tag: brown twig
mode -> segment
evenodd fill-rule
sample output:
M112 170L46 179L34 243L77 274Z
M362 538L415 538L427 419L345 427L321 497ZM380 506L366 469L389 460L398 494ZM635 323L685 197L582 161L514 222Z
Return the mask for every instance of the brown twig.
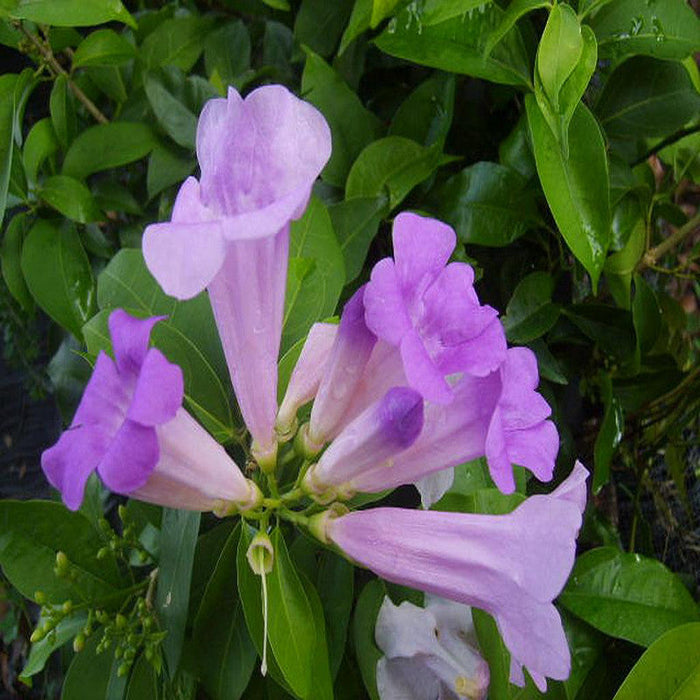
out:
M700 211L687 222L657 246L648 250L641 259L637 267L638 271L642 270L647 267L654 266L658 261L662 257L677 245L682 242L684 238L695 231L700 225Z
M20 21L15 25L35 47L53 72L58 75L62 75L66 77L68 84L75 96L85 107L99 124L104 124L110 123L108 119L71 78L67 71L58 62L50 48L47 44L43 43L33 34L25 29Z

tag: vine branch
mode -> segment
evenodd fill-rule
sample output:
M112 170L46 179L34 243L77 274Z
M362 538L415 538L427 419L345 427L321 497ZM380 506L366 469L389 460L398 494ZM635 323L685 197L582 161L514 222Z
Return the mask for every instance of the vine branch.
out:
M662 257L676 246L683 241L684 238L695 231L700 225L700 212L698 212L687 222L657 246L649 249L642 258L637 267L638 272L647 267L654 266L658 261Z

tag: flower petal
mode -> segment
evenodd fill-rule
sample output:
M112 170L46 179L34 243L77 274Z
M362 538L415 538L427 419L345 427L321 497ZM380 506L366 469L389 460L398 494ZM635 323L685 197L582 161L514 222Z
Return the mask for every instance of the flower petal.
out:
M538 425L524 430L509 431L507 451L510 462L527 468L541 481L546 482L551 480L559 447L559 437L555 425L550 421L544 421Z
M146 355L139 374L131 404L127 414L127 418L146 426L155 426L166 422L172 419L182 404L184 390L182 370L179 366L169 362L163 354L156 348L151 348Z
M441 404L446 404L451 402L453 398L452 390L446 381L443 374L436 366L428 354L419 335L415 331L411 331L404 336L400 347L405 373L410 385L422 394L426 400Z
M165 316L160 316L145 318L135 318L121 309L116 309L110 314L108 322L109 330L118 371L128 375L137 375L147 354L151 332L156 323L165 318Z
M166 294L182 300L192 298L205 289L221 268L226 254L226 246L219 221L195 223L160 223L148 225L144 233L142 243L144 258L147 266Z
M144 485L158 462L159 456L159 447L155 428L142 425L131 420L126 419L112 440L106 453L97 467L100 477L112 491L127 495Z
M380 338L393 345L398 346L405 334L411 330L412 325L407 312L406 303L401 288L394 261L390 258L385 258L377 263L372 270L370 283L366 287L364 294L365 318L368 328Z

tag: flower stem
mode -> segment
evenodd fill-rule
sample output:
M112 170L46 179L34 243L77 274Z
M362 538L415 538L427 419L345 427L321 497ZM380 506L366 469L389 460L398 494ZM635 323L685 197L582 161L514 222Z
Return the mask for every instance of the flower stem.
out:
M677 245L682 242L684 238L695 231L700 225L700 211L687 222L657 246L648 250L642 258L637 268L638 271L650 266L655 265L657 261Z

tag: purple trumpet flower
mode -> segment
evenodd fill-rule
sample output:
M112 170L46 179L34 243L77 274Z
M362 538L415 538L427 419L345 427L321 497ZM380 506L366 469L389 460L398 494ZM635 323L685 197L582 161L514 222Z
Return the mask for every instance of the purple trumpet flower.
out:
M383 398L368 408L338 435L323 454L318 462L310 467L305 476L303 486L308 492L326 502L337 496L348 497L352 495L353 479L368 469L384 464L384 468L390 470L391 459L405 450L416 440L423 427L423 398L418 392L407 387L397 387L389 390ZM332 498L323 498L327 493Z
M374 267L364 295L365 317L368 328L380 339L399 348L408 382L430 402L449 403L454 395L445 377L457 373L485 376L497 369L503 359L506 349L505 336L496 309L480 304L473 287L474 275L470 266L463 263L446 264L456 244L456 235L449 226L437 220L404 212L395 217L393 231L394 259L388 258L379 261Z
M348 556L387 580L480 608L494 616L504 641L511 654L511 681L524 685L522 666L526 667L540 690L546 689L546 677L561 680L568 678L571 665L570 654L559 614L552 602L563 588L574 562L577 535L585 506L587 470L578 462L567 480L551 494L532 496L508 515L487 515L381 508L353 512L334 518L330 511L313 523L316 532L337 546Z
M209 100L201 114L197 130L197 153L201 171L200 181L188 177L179 191L170 222L153 224L146 229L143 240L143 254L149 269L166 293L180 299L190 298L207 287L239 406L254 440L252 449L263 465L274 462L276 447L274 427L277 404L277 359L281 337L288 256L290 221L303 215L315 180L331 154L331 133L322 115L311 105L298 99L282 86L264 86L253 91L244 99L231 87L227 99Z
M448 405L426 402L424 410L424 424L420 434L410 446L386 459L368 459L361 465L343 464L342 474L348 477L344 483L335 467L332 479L325 468L325 482L340 488L340 492L376 492L421 480L433 475L441 477L444 470L486 455L491 475L498 487L506 493L514 490L512 463L529 468L541 481L551 480L559 444L559 438L554 424L547 419L551 411L545 400L535 391L538 381L536 360L532 352L525 348L510 348L501 368L485 377L463 376L452 385L453 401ZM362 393L363 401L370 393L370 361L366 377L367 391ZM334 448L334 441L314 471ZM375 382L381 386L384 377L380 373ZM451 479L443 485L442 492L451 484ZM381 364L392 364L390 357ZM353 416L353 405L347 412Z
M219 444L182 407L184 388L181 368L168 361L158 349L148 347L152 327L164 317L137 319L118 309L108 317L115 361L101 351L70 428L61 435L58 442L42 454L42 467L50 483L60 491L67 507L76 511L81 505L88 476L96 470L105 484L113 491L162 505L193 510L214 510L218 512L252 507L258 504L262 497L256 485L245 477Z
M292 435L296 429L296 415L299 408L313 399L317 392L333 345L338 331L338 325L327 323L315 323L311 328L290 378L284 398L278 412L276 422L276 429L280 440Z
M337 333L313 405L308 432L308 439L311 448L320 450L323 444L339 432L339 426L346 423L346 414L376 342L376 337L366 326L363 299L365 288L361 286L346 304L342 313Z

